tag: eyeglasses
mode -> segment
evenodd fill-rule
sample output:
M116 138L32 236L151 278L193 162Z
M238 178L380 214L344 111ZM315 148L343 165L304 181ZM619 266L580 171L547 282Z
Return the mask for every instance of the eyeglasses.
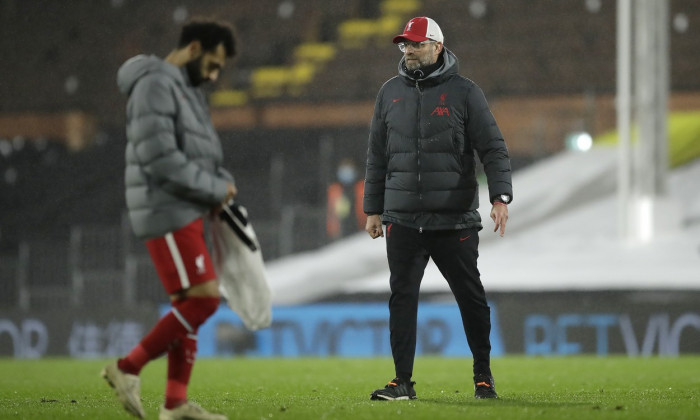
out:
M413 48L415 50L421 49L423 45L436 42L438 41L429 40L425 40L427 41L419 42L414 42L410 41L406 42L401 42L397 44L399 49L402 53L406 51L406 50L409 46Z

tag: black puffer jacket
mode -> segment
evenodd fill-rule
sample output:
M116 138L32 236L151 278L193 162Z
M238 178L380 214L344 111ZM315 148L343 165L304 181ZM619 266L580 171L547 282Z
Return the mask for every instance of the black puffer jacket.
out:
M364 211L368 214L382 214L383 223L394 222L405 226L430 230L470 228L481 228L481 221L478 211L478 186L475 174L475 150L484 166L491 200L502 194L512 195L510 162L506 145L481 89L472 81L458 74L458 61L453 53L444 48L442 55L442 66L424 78L415 79L406 73L403 57L399 64L399 75L387 81L378 92L370 132L365 182Z

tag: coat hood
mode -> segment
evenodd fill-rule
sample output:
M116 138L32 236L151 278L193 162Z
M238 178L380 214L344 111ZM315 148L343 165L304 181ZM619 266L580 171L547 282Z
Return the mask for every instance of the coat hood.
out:
M436 70L430 74L418 79L408 74L405 65L405 55L400 60L398 66L398 72L400 76L411 83L418 81L422 81L430 79L438 79L445 75L457 73L459 69L458 59L454 53L453 53L447 48L443 46L443 53L442 51L443 64Z
M155 73L162 73L184 84L185 80L181 69L156 56L137 55L124 63L118 71L117 78L117 83L121 92L129 96L129 94L138 80L148 74Z

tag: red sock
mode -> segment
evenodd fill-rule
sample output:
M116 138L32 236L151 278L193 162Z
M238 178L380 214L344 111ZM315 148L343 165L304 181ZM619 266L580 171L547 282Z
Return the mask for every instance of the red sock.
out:
M118 366L123 372L138 375L145 364L165 353L176 340L183 340L188 333L195 333L197 329L209 316L215 312L219 304L219 298L207 297L193 297L174 303L172 310L165 315L129 354L125 358L118 360Z
M196 355L197 345L197 336L189 334L182 340L174 344L168 352L168 376L165 394L165 408L172 409L187 401L187 389Z
M151 356L145 350L140 343L136 346L135 346L127 356L118 360L117 365L120 370L125 373L138 375L143 366L149 361L151 360Z
M118 366L123 372L138 375L143 367L150 361L162 355L173 341L187 333L187 329L177 318L172 310L162 317L151 330L141 341L126 357L118 361Z

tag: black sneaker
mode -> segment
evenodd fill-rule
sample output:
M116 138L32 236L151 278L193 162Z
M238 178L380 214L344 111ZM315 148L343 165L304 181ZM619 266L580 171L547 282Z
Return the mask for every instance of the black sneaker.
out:
M474 376L474 386L475 392L474 396L478 399L485 399L498 398L495 388L494 380L492 376L483 374L478 374Z
M416 383L412 381L406 382L400 381L397 377L387 384L384 388L378 389L371 393L371 400L402 400L417 399L417 397L413 385Z

